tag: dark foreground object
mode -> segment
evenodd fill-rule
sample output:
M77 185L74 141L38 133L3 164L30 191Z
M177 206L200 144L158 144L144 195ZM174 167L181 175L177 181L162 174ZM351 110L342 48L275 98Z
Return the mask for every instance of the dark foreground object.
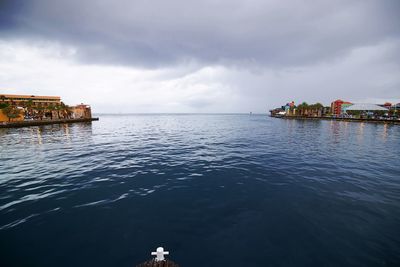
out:
M341 121L360 122L380 123L393 124L395 124L400 125L400 120L393 120L375 119L371 119L351 118L344 118L324 117L315 117L295 116L276 116L272 115L270 116L275 118L292 119L311 120L332 120Z
M100 119L98 118L86 118L82 119L69 119L53 120L33 121L29 121L13 122L4 124L0 124L0 128L17 128L21 127L38 126L44 125L59 124L71 123L82 122L86 122L97 121Z
M169 260L160 261L156 261L153 259L138 265L135 267L180 267L177 264Z

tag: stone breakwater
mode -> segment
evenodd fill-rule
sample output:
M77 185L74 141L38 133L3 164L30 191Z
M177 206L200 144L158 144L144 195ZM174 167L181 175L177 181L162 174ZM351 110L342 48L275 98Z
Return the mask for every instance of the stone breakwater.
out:
M70 119L50 120L38 120L30 121L10 122L0 124L0 128L17 128L22 127L39 126L43 125L60 124L71 123L86 122L97 121L100 119L98 118L82 118L78 119Z

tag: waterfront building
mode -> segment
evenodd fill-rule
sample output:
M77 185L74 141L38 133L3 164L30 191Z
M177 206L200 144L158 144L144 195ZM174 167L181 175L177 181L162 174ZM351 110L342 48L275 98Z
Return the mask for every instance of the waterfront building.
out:
M325 116L331 114L331 107L327 106L326 106L322 108L322 116Z
M67 119L73 118L80 119L88 119L92 118L91 107L85 104L80 104L73 107L70 107L64 104L59 96L46 96L26 95L22 95L0 94L0 123L28 120L44 120Z
M387 102L382 105L378 105L383 107L385 108L390 109L391 109L392 105L390 102Z
M25 117L29 119L58 118L57 115L59 115L61 111L56 111L56 107L62 106L61 98L58 96L48 96L26 95L0 94L0 104L1 108L0 113L0 122L23 121ZM10 106L7 108L5 107Z
M73 107L71 107L72 115L72 117L76 119L81 118L92 118L91 109L92 108L88 105L82 103Z
M282 105L282 109L285 111L286 115L295 115L295 105L294 101L290 102L285 104L287 105L283 106Z
M0 94L0 103L6 103L12 105L24 107L25 106L30 105L33 107L37 107L42 106L44 107L53 105L57 105L61 104L61 98L58 96L46 96L24 95L20 95L4 94Z
M341 107L341 111L340 115L341 114L345 113L345 110L354 104L349 102L345 102L343 103L342 103Z
M366 103L360 103L352 105L345 109L345 111L388 111L388 109L379 105Z
M353 104L350 102L344 101L339 99L334 101L331 104L331 111L333 115L341 115L344 111L344 109L342 109L342 105L345 108L347 108Z
M393 114L397 113L397 115L399 111L400 113L400 103L396 103L398 104L393 104L390 108L390 109L393 113Z
M380 106L380 105L364 103L358 103L360 104L356 104L352 105L345 109L345 113L355 117L362 118L380 118L386 114L387 116L389 110L385 107Z
M280 108L270 110L272 117L290 117L295 118L299 117L304 118L310 117L319 118L330 118L335 119L339 118L352 119L372 119L376 121L380 120L385 121L396 121L400 120L400 103L394 104L387 103L378 105L374 104L355 104L341 100L332 101L331 107L324 107L321 103L311 104L304 102L296 106L288 103Z

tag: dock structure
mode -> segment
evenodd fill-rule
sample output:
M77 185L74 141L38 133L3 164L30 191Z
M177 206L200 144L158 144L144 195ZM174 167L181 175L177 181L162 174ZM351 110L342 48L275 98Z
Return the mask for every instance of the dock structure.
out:
M169 255L169 253L168 251L164 251L164 248L162 247L158 247L156 251L157 252L152 252L151 255L156 256L156 257L148 261L138 265L135 267L179 267L179 265L178 265L172 261L169 260L164 257L165 255Z
M24 121L12 122L4 123L0 123L0 128L18 128L22 127L39 126L43 125L60 124L76 123L81 122L86 122L97 121L100 119L98 118L81 118L77 119L67 119L47 120L40 120Z

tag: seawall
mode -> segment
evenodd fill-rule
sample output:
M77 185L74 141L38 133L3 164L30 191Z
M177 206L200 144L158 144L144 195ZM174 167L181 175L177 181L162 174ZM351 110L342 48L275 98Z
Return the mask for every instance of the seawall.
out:
M0 128L18 128L22 127L39 126L43 125L60 124L73 123L86 122L97 121L100 119L98 118L83 118L79 119L70 119L50 120L39 120L29 121L9 122L1 124L0 122Z

